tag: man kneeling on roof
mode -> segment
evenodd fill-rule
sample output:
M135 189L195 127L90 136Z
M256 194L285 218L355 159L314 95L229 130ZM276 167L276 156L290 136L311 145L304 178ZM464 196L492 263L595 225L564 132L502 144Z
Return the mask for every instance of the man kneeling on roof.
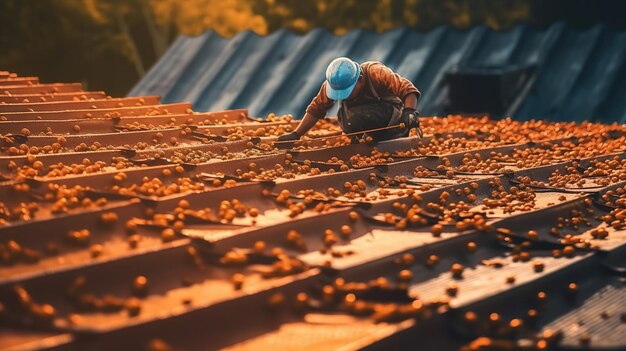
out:
M359 64L345 57L340 57L331 62L326 71L326 80L315 97L307 108L305 116L293 132L279 136L278 141L290 141L299 139L321 119L325 117L327 112L333 105L335 101L340 101L338 120L343 131L348 134L386 127L390 127L383 130L366 133L376 140L385 140L400 137L408 136L410 129L415 128L422 137L417 110L417 104L420 94L417 88L407 79L394 72L383 64L379 62L367 62Z

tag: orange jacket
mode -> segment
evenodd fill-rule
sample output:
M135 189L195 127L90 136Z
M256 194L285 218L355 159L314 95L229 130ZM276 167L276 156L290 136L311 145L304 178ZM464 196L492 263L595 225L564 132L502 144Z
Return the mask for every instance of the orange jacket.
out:
M366 74L369 77L377 93L381 98L385 97L394 96L404 101L407 95L414 93L420 96L418 89L407 79L394 72L383 64L379 62L370 61L361 64L361 73L359 79L364 79ZM332 107L335 101L328 98L326 94L326 83L324 83L317 94L307 108L306 112L319 119L324 118L328 109ZM357 96L351 97L344 101L348 107L378 101L372 94L367 84L365 84Z

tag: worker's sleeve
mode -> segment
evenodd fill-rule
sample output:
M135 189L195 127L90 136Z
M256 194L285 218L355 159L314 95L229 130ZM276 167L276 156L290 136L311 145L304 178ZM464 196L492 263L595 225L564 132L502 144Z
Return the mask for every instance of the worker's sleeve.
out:
M311 115L318 119L323 119L326 115L327 111L333 106L334 100L329 99L326 94L325 89L326 85L324 81L317 95L313 99L307 108L305 112Z
M377 88L380 87L387 89L389 92L403 100L411 93L416 93L419 99L421 94L412 82L396 73L381 63L375 63L370 66L368 72L370 77Z

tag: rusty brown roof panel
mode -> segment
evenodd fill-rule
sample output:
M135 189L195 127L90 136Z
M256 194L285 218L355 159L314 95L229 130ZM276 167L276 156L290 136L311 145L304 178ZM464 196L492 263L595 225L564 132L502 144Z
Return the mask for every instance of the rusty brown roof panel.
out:
M104 99L108 96L103 92L93 91L87 92L76 92L54 93L28 93L22 94L0 95L0 104L5 103L18 103L41 102L64 101L75 101L91 99Z
M0 79L5 80L10 80L18 77L17 74L5 71L1 71L3 72L0 72Z
M109 133L74 135L68 135L59 137L55 136L28 136L24 143L21 139L17 139L12 143L7 144L13 146L18 146L22 144L38 147L42 147L59 142L59 138L64 138L59 144L65 148L72 149L81 144L85 144L86 149L96 143L100 144L103 147L116 146L121 149L125 145L133 145L140 142L152 144L153 140L161 141L166 143L173 138L178 138L185 139L189 142L195 141L189 136L181 135L182 131L178 128L171 128L158 131L130 131L126 133L115 132Z
M39 79L36 77L21 77L19 78L15 78L1 79L0 82L0 87L5 86L26 86L35 84L39 84Z
M103 133L127 130L151 130L171 128L183 125L197 125L201 126L212 125L207 130L206 126L203 130L216 132L225 131L234 127L242 127L242 130L258 128L267 124L254 121L248 118L246 110L234 110L230 111L219 111L208 113L152 115L140 116L130 116L115 118L93 118L50 120L25 120L18 124L12 121L0 121L0 134L50 135L60 135L84 133ZM270 122L267 126L273 126Z
M190 113L190 104L186 103L177 103L172 104L145 106L117 107L112 108L90 109L85 109L58 111L13 112L0 112L0 120L11 121L40 120L56 120L84 118L115 118L125 116L132 116L155 115L165 114Z
M91 162L103 161L108 163L114 159L124 157L125 153L121 150L96 150L98 151L80 152L63 152L39 155L37 156L37 160L41 162L44 166L57 165L60 163L69 165L76 164L81 164L87 156ZM5 178L10 179L14 176L10 166L9 165L13 164L17 167L31 166L33 164L34 160L27 155L22 155L18 156L0 156L0 174Z
M24 128L29 131L26 133L33 136L50 134L51 135L57 135L76 134L80 132L85 133L108 133L115 132L118 124L114 119L98 119L85 119L63 120L31 120L23 121L18 124L13 121L0 121L0 134L20 134L24 132Z
M48 102L20 103L4 104L0 103L0 112L22 112L47 111L78 110L88 108L95 109L134 106L138 106L155 105L159 104L159 97L155 96L148 96L150 97L132 98L119 98L91 101Z
M78 92L82 91L82 83L59 83L55 84L38 84L23 86L16 86L12 85L0 87L0 95L29 94L57 93Z
M70 345L74 338L72 334L46 331L32 331L17 329L3 329L0 333L0 347L4 350L10 351L29 350L70 350L65 346Z
M117 225L114 231L102 231L98 224L103 213L115 213L125 221L141 214L142 208L137 202L120 201L113 203L104 210L90 211L77 216L71 216L66 219L67 226L60 225L58 219L41 217L41 220L28 223L16 224L13 230L8 230L4 235L4 240L15 240L31 250L45 251L47 243L54 242L64 242L68 231L76 228L87 229L92 236L90 242L104 244L111 253L108 258L112 257L114 253L121 256L128 250L121 250L128 247L123 225ZM52 257L41 257L38 261L26 266L0 266L1 275L0 286L10 286L16 282L44 275L53 270L65 270L72 267L75 269L77 265L97 264L88 262L89 251L81 250L81 246L66 247L63 253L64 260L59 260ZM145 238L138 252L144 251L158 244L160 240L157 234L146 230L142 235L154 235L154 239ZM41 230L45 230L46 226L55 226L48 234L46 243L41 241Z

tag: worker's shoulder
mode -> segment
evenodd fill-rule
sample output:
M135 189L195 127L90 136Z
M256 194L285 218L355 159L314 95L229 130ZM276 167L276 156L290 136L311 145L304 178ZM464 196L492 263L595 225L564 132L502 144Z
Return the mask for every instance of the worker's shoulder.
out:
M360 64L362 70L363 69L368 69L382 67L386 67L382 62L378 61L367 61Z
M366 61L368 62L364 62L360 65L362 70L362 71L366 72L369 74L375 74L375 75L388 73L390 70L386 65L379 61Z

